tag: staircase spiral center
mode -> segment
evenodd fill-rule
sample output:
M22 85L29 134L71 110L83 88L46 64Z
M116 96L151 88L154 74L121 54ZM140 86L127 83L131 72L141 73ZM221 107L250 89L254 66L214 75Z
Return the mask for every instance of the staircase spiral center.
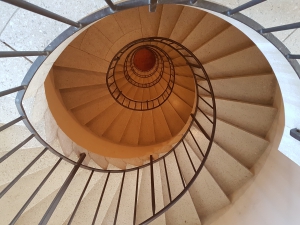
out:
M151 50L145 47L146 48L141 48L136 51L134 55L133 60L134 65L138 70L143 71L148 71L153 68L156 62L156 58L154 52Z

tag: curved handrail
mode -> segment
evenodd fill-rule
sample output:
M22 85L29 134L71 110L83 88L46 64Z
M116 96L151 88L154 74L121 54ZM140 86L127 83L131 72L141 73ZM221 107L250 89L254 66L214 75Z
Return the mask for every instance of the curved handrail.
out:
M144 111L156 108L163 104L168 98L172 92L174 86L175 80L175 71L174 66L171 59L165 51L154 45L147 45L145 46L153 48L161 52L167 58L170 72L165 74L169 75L169 81L167 81L167 85L164 91L160 95L155 98L151 99L147 101L141 101L135 100L123 94L118 85L115 79L115 70L116 66L124 53L129 49L138 44L145 43L149 42L149 38L145 39L142 38L134 41L126 45L121 49L117 53L112 60L109 67L107 74L106 81L108 88L111 95L119 104L126 108L140 111ZM163 66L158 78L162 77L164 72L164 68ZM125 78L127 71L126 63L125 59L124 68ZM130 56L130 53L126 56Z
M161 210L145 221L141 224L148 224L163 213L178 201L186 192L195 180L203 167L211 148L216 127L216 106L212 86L204 69L200 62L195 64L189 62L189 66L192 68L201 68L205 74L203 79L207 81L209 88L207 91L211 94L213 103L212 102L213 114L212 130L208 146L203 159L199 167L190 181L183 189L182 192ZM17 121L23 120L28 128L40 142L45 144L44 140L38 135L26 117L26 113L22 105L22 102L26 88L29 84L32 77L26 75L24 80L19 88L16 100L16 104L21 116L9 124L10 125L14 124ZM126 9L150 4L146 1L139 1L130 1L119 3L115 9L116 10L105 9L99 14L91 14L94 16L93 20L95 21L116 11L120 11ZM268 35L264 37L267 39L277 47L281 53L289 59L289 62L300 77L300 69L298 62L295 60L291 60L294 56L289 51L279 40L272 35ZM43 53L44 56L40 56L30 69L31 72L37 69L48 56L59 44L59 42L54 42L54 45L47 47ZM267 30L252 20L240 14L236 14L233 18L247 25L257 31ZM229 9L215 4L203 1L198 3L194 6L212 10L215 5L215 12L228 12ZM147 166L151 166L151 163L143 165L143 166L121 171L107 170L102 170L91 168L81 165L79 165L83 168L92 170L92 172L96 171L110 174L111 173L123 173L136 170L136 171ZM173 152L175 155L176 147L181 144L187 134L186 132L183 137L170 151L160 158L152 162L153 163L163 160ZM167 0L163 0L159 3L174 3L186 5L190 5L196 1L183 1L177 0L173 1ZM191 127L194 123L201 130L203 129L195 117L196 112L191 115L192 119L188 129L189 132ZM73 33L77 31L77 28L71 27L65 32L66 36L60 36L62 41ZM77 23L79 29L91 23L86 22L90 19L85 18ZM57 153L52 149L48 149L61 158L76 165L75 162ZM189 51L182 46L184 51ZM10 126L6 126L2 129L5 129Z

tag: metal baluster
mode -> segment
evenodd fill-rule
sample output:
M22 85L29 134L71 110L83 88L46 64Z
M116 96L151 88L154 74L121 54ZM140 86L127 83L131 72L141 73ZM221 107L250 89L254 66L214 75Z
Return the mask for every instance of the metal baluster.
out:
M8 128L18 122L24 119L23 118L21 115L20 117L19 117L14 120L13 120L6 124L0 127L0 132Z
M300 22L296 23L295 23L283 25L269 28L264 28L257 31L262 34L267 33L281 31L292 29L295 29L300 28Z
M167 168L166 167L165 158L163 158L164 167L165 171L166 179L167 183L168 193L170 201L171 202L172 201L171 194L170 186L168 176Z
M116 225L117 221L118 214L119 208L120 203L122 194L123 187L125 176L125 172L124 170L121 184L119 196L118 200L117 207L114 220L114 225Z
M137 170L136 188L135 193L135 201L134 212L133 221L133 225L137 224L136 223L136 218L137 204L138 192L139 176L139 167Z
M184 188L185 186L185 184L183 176L181 170L177 157L175 149L174 150L173 152L175 157L176 162L180 175L182 182Z
M84 159L85 159L86 155L85 153L81 153L79 158L76 164L73 168L69 175L63 184L55 197L44 215L39 224L40 225L46 225L51 217L56 208L64 194L68 187L75 175Z
M287 57L285 58L290 59L300 59L300 55L297 55L289 54L285 56Z
M43 186L59 164L61 162L62 158L60 158L42 181L38 187L35 190L32 194L19 211L10 223L10 225L14 225L30 203L39 191Z
M192 132L191 131L190 129L189 132L191 135L198 148L200 151L200 152L204 158L204 154L202 150L198 144L198 143L195 138Z
M7 191L10 190L11 187L26 173L39 158L46 152L47 148L45 148L42 152L37 155L34 160L25 167L11 182L0 192L0 198L2 198Z
M193 168L194 172L196 172L196 169L191 158L186 146L184 141L182 141L183 145L188 156L190 162Z
M112 11L116 11L117 10L117 6L110 0L105 0L105 1L108 5Z
M82 199L86 190L93 175L94 171L93 169L88 179L84 188L78 201L74 209L70 218L68 222L68 225L70 225L71 224L74 217L76 213Z
M150 157L150 168L151 184L151 192L152 206L152 210L154 216L155 213L155 195L154 180L153 164L153 158L151 154Z
M207 89L203 87L199 84L197 82L197 86L201 88L208 93L211 94L211 92L207 90Z
M198 97L204 102L211 108L213 109L213 106L211 105L199 95Z
M106 179L102 192L100 197L99 202L96 209L92 223L92 225L94 225L96 221L99 209L103 198L104 194L107 184L110 174L110 172L109 172L106 178Z
M0 51L0 58L11 57L16 57L33 56L48 55L51 53L48 51Z
M191 114L192 117L199 128L208 140L210 140L210 136L208 135L204 129L200 124L193 114Z
M30 11L44 16L61 22L68 24L72 26L78 27L79 28L83 26L80 23L76 22L73 21L54 13L35 5L30 3L26 1L20 0L0 0L7 3L24 9Z
M197 106L198 110L212 123L214 122L201 110L199 106Z
M149 12L155 12L157 7L157 4L158 0L149 0Z
M11 150L0 158L0 163L1 163L5 160L20 148L28 142L35 136L33 134L31 135L26 139Z
M14 88L13 88L3 91L0 92L0 97L13 93L24 89L27 87L25 86L19 86Z
M267 0L253 0L251 1L250 1L242 5L237 7L234 9L226 11L225 14L229 16L241 11L251 7L258 4L263 2Z

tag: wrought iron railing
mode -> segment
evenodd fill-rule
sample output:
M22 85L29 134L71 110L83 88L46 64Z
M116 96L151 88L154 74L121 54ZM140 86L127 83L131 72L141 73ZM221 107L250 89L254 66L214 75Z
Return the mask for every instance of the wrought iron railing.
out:
M168 98L172 92L174 86L175 80L175 71L174 66L171 59L165 51L158 47L154 45L150 45L147 43L154 42L158 42L159 39L162 44L164 39L150 38L143 39L139 39L128 44L121 49L115 56L112 60L109 66L106 79L107 83L108 89L112 97L120 104L125 107L133 110L144 111L153 109L158 107L164 103ZM130 49L132 49L128 55L126 56L124 66L122 66L124 73L124 77L132 84L138 87L144 88L148 88L158 83L161 79L165 79L165 75L169 78L166 81L167 85L163 92L156 97L152 99L145 101L140 100L136 100L127 96L118 85L118 83L115 76L116 72L115 70L119 62L122 58L124 53L126 53ZM148 74L141 74L137 71L132 70L128 71L128 67L132 69L132 54L142 47L146 47L152 49L161 57L157 57L159 66L156 68L161 70L157 71L150 70ZM135 81L135 78L145 79L154 76L155 80L149 83L139 83ZM133 47L138 44L138 47ZM146 45L140 45L144 43ZM141 77L145 75L145 78ZM152 76L147 75L152 74ZM138 74L139 76L135 75Z
M49 220L76 173L79 167L91 171L84 188L80 196L68 222L70 225L74 217L86 191L92 176L96 173L106 173L106 180L97 207L94 214L93 223L95 225L98 211L101 210L101 202L105 194L107 181L116 173L122 173L122 184L119 193L119 199L115 214L114 224L117 223L120 199L122 198L122 194L124 178L128 172L136 171L135 205L134 205L133 224L136 224L137 200L140 170L149 166L151 173L151 187L152 199L150 199L152 206L152 216L141 223L146 225L161 215L173 205L186 193L197 177L202 169L207 158L213 142L216 125L216 108L213 91L209 78L200 62L196 58L196 63L188 63L192 70L199 68L202 70L204 75L194 74L196 76L207 81L209 88L206 92L212 97L212 105L201 98L199 98L213 109L213 118L209 119L202 109L197 105L197 111L191 115L191 123L187 131L180 141L165 155L156 160L150 157L150 162L142 166L130 169L118 171L116 170L106 170L98 169L82 165L85 155L84 153L80 155L79 160L76 162L61 154L56 151L45 141L41 137L34 128L28 119L22 103L26 90L37 70L47 58L62 42L82 28L112 13L139 6L149 5L150 11L154 11L158 2L154 0L148 1L128 1L116 4L109 0L106 1L110 8L103 9L77 22L72 21L68 19L25 1L17 0L2 0L2 1L53 19L71 25L71 26L56 39L43 51L32 51L0 52L0 57L40 56L35 61L20 86L0 92L0 97L8 95L17 92L16 103L20 116L4 125L0 127L1 133L22 120L31 133L31 135L0 158L0 163L6 160L28 142L34 138L38 140L44 148L36 157L36 158L25 167L0 193L0 200L43 155L47 151L49 151L57 156L57 161L52 168L26 201L9 224L15 224L28 206L61 162L64 160L75 166L63 184L39 224L46 224ZM162 161L165 165L167 157L175 157L178 170L181 176L182 184L182 190L175 198L171 198L169 190L170 202L159 210L155 207L155 186L153 170L153 164ZM192 134L191 126L196 126L201 130L209 142L205 151L203 149L199 149L203 158L199 167L194 169L194 175L192 179L187 182L182 176L180 164L177 159L178 146L183 144L186 148L185 141L186 135ZM276 46L287 58L297 73L300 75L299 64L294 59L299 59L300 55L291 54L282 43L275 41L273 36L265 37ZM267 29L262 28L256 30L262 34L270 32L296 28L300 28L300 23L296 23ZM212 123L211 132L206 132L196 118L196 113L202 113ZM263 1L252 1L235 9L224 11L224 14L231 16L239 11ZM195 4L196 0L186 1L175 1L167 0L159 3L175 3L187 5ZM202 1L197 7L205 6L206 2ZM168 176L168 172L165 166L165 175Z

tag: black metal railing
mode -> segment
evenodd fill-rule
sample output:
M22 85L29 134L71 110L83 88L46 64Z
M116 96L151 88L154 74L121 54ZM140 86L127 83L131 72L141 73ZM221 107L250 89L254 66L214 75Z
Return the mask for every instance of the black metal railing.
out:
M125 46L115 55L110 64L108 70L106 80L109 92L114 99L121 105L126 108L134 110L143 111L150 110L158 107L164 103L172 93L175 81L175 71L174 66L171 59L167 53L163 50L155 45L148 43L154 42L158 42L158 39L152 38L147 38L143 39L139 39L130 43ZM124 61L124 65L121 66L124 77L133 85L142 88L149 88L156 84L160 85L159 82L162 78L166 82L166 86L162 92L154 98L145 100L138 100L128 97L122 90L118 85L118 81L116 78L116 69L123 57L126 57ZM157 66L154 71L152 70L147 71L142 74L138 71L134 69L133 62L133 54L141 48L149 48L157 54ZM151 76L154 80L150 82L146 82ZM146 81L138 82L135 80L139 79L146 80ZM160 41L162 44L164 39L161 38ZM128 54L126 53L130 50Z
M148 88L158 83L162 77L164 73L164 62L163 58L156 50L152 48L148 45L143 45L145 46L141 46L129 53L125 60L124 66L123 67L124 75L127 81L135 86L143 88ZM156 61L154 67L152 68L148 71L140 71L134 66L133 59L136 52L137 51L142 48L146 48L150 50L154 53ZM133 73L132 75L130 74Z
M95 173L106 173L106 179L95 212L93 220L93 224L95 224L99 210L105 206L101 205L108 181L116 174L122 173L122 184L120 188L118 202L114 219L114 224L117 223L120 200L122 196L124 178L128 172L136 172L135 199L134 203L133 224L136 224L138 196L138 190L140 174L140 170L146 167L151 167L151 194L152 216L144 220L141 224L147 224L161 215L179 200L188 190L198 176L206 161L210 151L213 142L216 125L216 107L213 90L208 75L200 62L196 58L196 63L188 61L193 71L200 68L204 74L198 74L194 72L194 76L207 81L209 88L204 90L212 97L212 103L206 102L197 92L199 99L213 109L213 115L210 119L198 105L195 112L191 115L191 122L187 131L179 142L167 153L155 161L150 156L150 162L142 166L125 170L104 170L82 165L85 154L80 155L79 160L76 162L61 154L56 151L44 140L41 137L28 119L23 106L23 100L26 89L39 68L51 53L64 41L76 32L87 25L115 12L148 4L150 7L150 11L155 11L157 1L127 1L116 4L109 0L106 0L110 8L103 9L77 22L72 21L46 10L25 1L17 0L1 0L16 6L62 22L72 26L64 32L47 47L45 51L39 52L0 52L0 57L17 57L34 55L39 56L35 61L22 82L20 86L0 92L0 97L14 93L18 93L15 100L20 116L5 124L0 127L0 134L7 131L18 122L23 121L26 126L31 133L29 137L25 139L0 158L0 164L11 157L11 155L17 154L21 147L33 138L39 141L44 148L6 187L0 193L0 200L20 179L35 163L41 160L45 152L50 152L57 156L57 160L45 177L33 191L30 196L12 219L10 224L15 224L22 215L30 203L36 196L63 160L74 166L68 177L63 184L39 223L46 225L79 168L90 170L91 172L67 224L71 224L74 217L86 191L91 179ZM199 150L203 158L199 167L197 168L193 165L192 160L190 162L193 167L194 173L192 179L186 180L182 174L182 165L178 160L177 154L179 150L178 146L183 145L189 159L191 159L188 153L186 149L186 136L194 133L192 126L198 128L209 141L205 149L199 146ZM153 165L159 162L163 163L168 185L168 193L170 202L160 209L156 206L155 197L155 186L153 170ZM182 183L182 191L173 199L170 193L170 183L168 177L168 172L166 166L167 157L175 157ZM294 60L300 58L296 55L291 54L281 42L275 41L273 36L266 36L266 38L276 46L287 58L299 76L300 76L299 64ZM256 30L262 34L269 32L278 31L293 28L299 28L299 23L272 28L266 28L261 27ZM202 113L211 124L211 130L210 132L202 127L196 116ZM177 1L162 1L162 3L178 3L187 5L194 4L195 0L187 1ZM225 11L227 15L231 16L246 7L242 7L232 10L229 9ZM182 46L179 50L186 59L190 52ZM206 2L199 2L197 6L206 8L204 4L211 4ZM192 139L198 144L196 138ZM255 4L248 4L247 7L251 6ZM214 5L210 5L211 10ZM194 83L198 85L196 79Z
M155 37L137 41L148 41L165 43L170 47L177 51L181 56L186 56L185 60L190 67L196 84L198 75L193 68L201 69L203 74L203 79L205 79L209 87L209 92L212 99L212 104L208 103L213 109L213 120L209 120L211 123L211 135L207 135L206 131L202 128L197 118L199 110L198 101L197 97L195 110L191 113L190 124L186 132L178 143L166 154L155 160L150 155L150 162L135 168L124 170L105 170L92 168L81 164L85 157L85 154L81 154L78 162L74 162L57 152L47 143L42 139L26 117L26 113L22 105L22 100L19 99L21 94L24 97L25 91L23 86L0 93L0 97L14 92L18 92L16 99L16 105L22 113L20 117L3 126L8 129L17 122L22 120L32 133L29 137L19 144L5 155L0 158L1 163L15 153L25 144L35 137L46 148L3 190L0 193L0 198L6 194L34 163L40 159L46 151L50 151L58 156L58 161L54 164L52 169L34 191L12 220L10 224L15 224L25 210L55 170L61 161L65 160L74 164L74 167L63 184L42 218L39 224L47 224L62 198L69 185L76 174L77 170L81 167L85 169L92 170L68 222L69 225L74 218L82 200L91 179L94 173L106 173L106 180L100 198L96 207L92 224L96 224L98 212L102 207L106 207L101 204L104 196L107 192L106 188L109 180L114 178L114 174L122 174L122 178L114 220L114 224L117 224L118 213L120 209L120 202L122 198L123 184L127 173L136 171L135 203L130 207L134 208L133 220L135 224L138 209L137 202L140 169L150 166L151 188L151 206L152 216L140 224L147 224L163 213L182 197L199 174L207 158L213 141L216 119L216 109L213 92L207 73L197 58L186 48L180 44L168 39ZM194 130L190 127L198 127L198 130L204 132L205 136L209 140L209 144L205 148L205 150L197 149L202 152L203 158L201 164L197 169L193 164L191 160L190 162L194 169L194 177L190 180L185 179L182 174L181 169L184 165L178 161L177 156L181 150L178 146L182 145L186 147L187 142L186 135L193 135ZM158 207L155 200L156 193L153 165L163 161L165 173L167 179L168 187L169 202L162 207ZM172 185L172 180L168 176L168 171L165 163L171 158L176 158L177 166L182 182L182 190L177 197L171 196L170 185ZM194 137L193 141L199 146L199 144ZM199 98L198 90L195 86L196 92ZM190 159L190 155L186 149L186 153ZM209 117L202 111L207 118ZM119 60L113 60L115 63Z

